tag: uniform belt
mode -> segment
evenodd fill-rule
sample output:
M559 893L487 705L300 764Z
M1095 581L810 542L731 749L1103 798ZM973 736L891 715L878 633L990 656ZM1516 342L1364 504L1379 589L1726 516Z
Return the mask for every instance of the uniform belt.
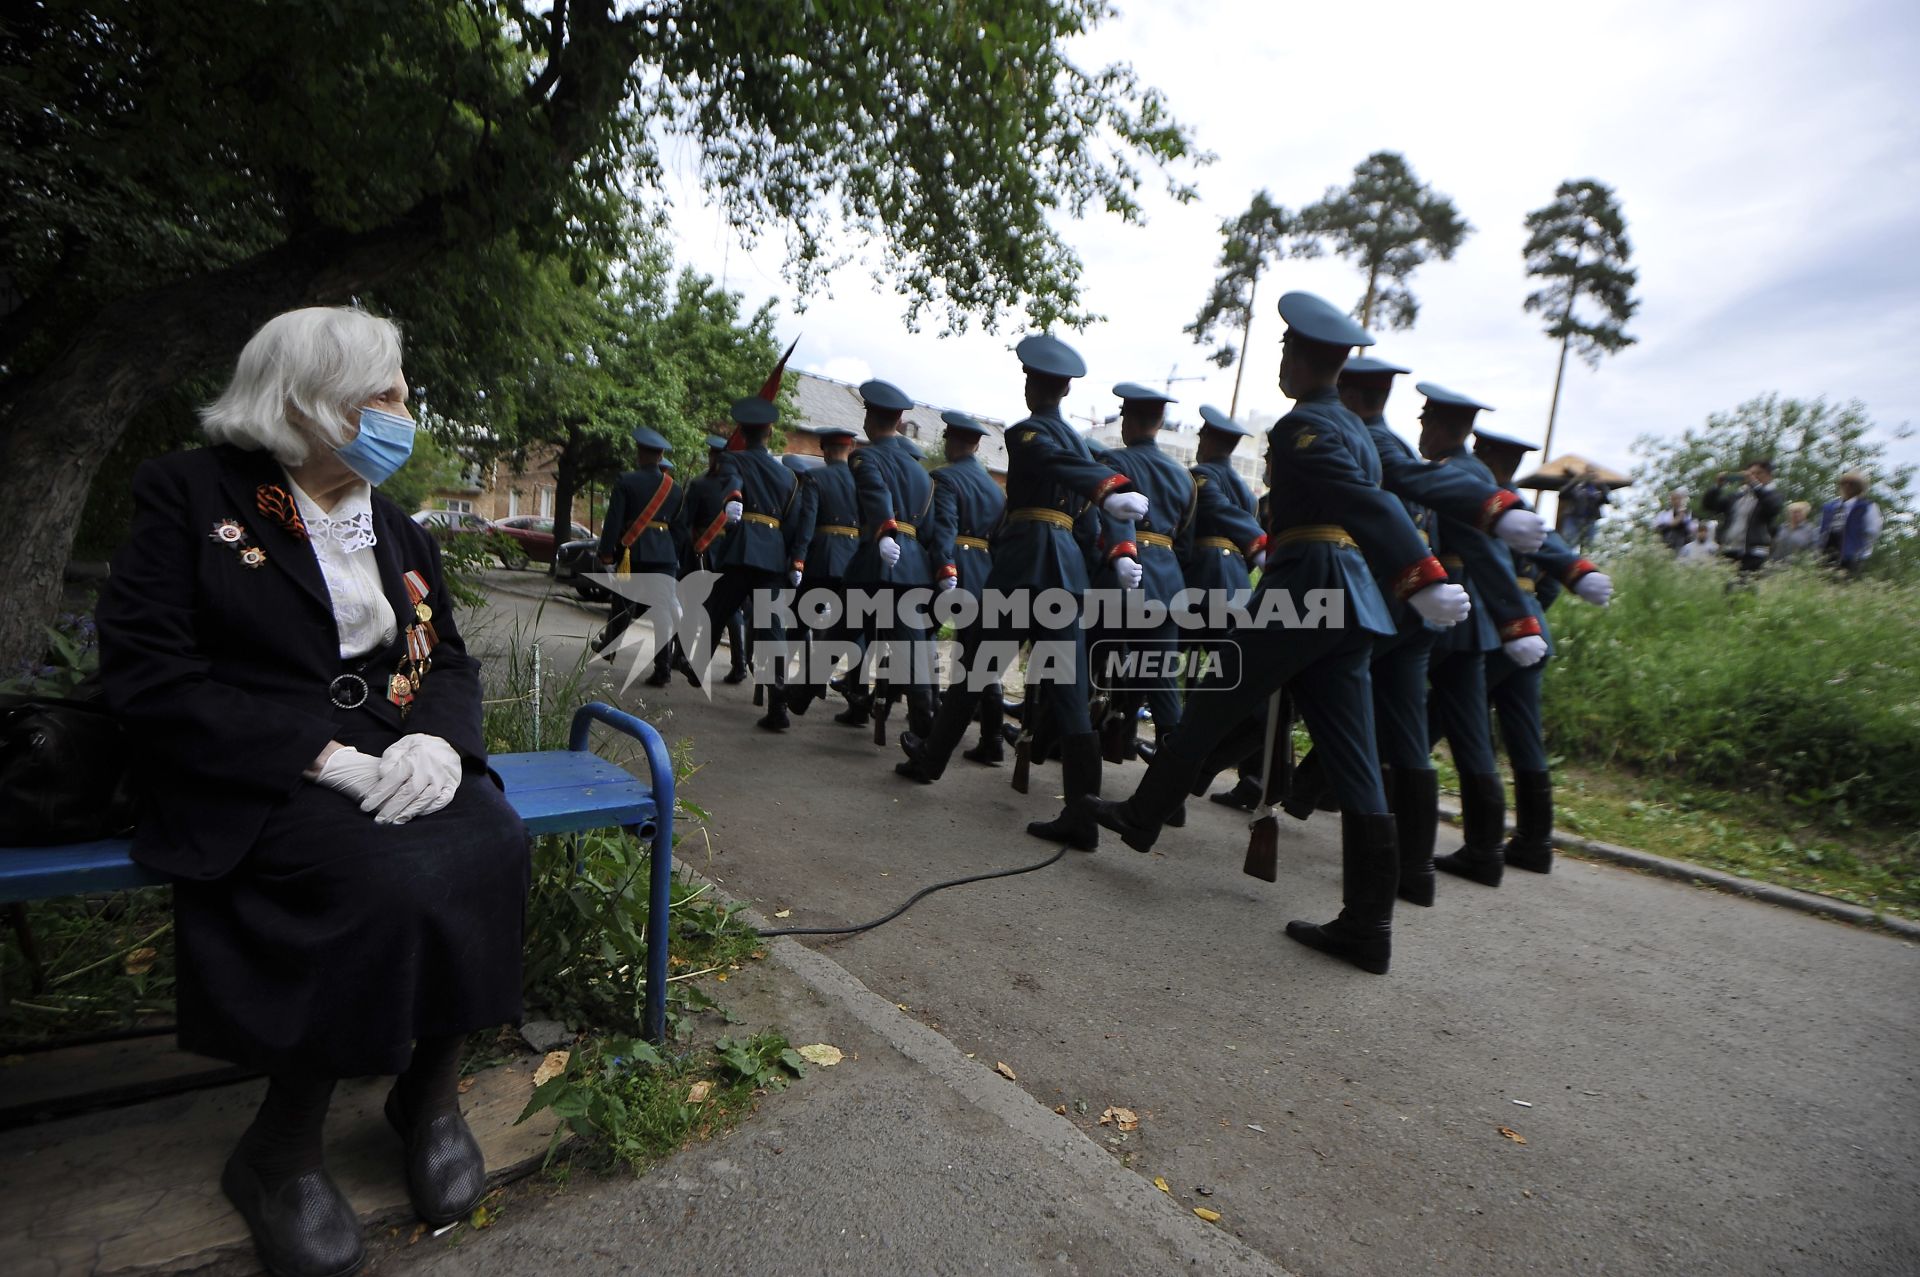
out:
M1279 531L1273 540L1277 546L1300 543L1324 543L1358 550L1358 545L1343 526L1335 525L1300 525Z
M859 537L859 529L853 526L843 525L816 525L815 531L816 535L829 535L855 538Z
M1536 590L1536 581L1530 577L1521 576L1516 578L1516 584L1524 593L1533 594Z
M953 540L957 547L984 551L990 549L988 539L979 537L956 535Z
M917 540L917 529L914 525L896 520L891 531L907 538Z
M1450 571L1464 570L1465 564L1460 555L1443 554L1438 557L1441 564Z
M1197 547L1214 549L1229 552L1239 553L1239 547L1229 538L1214 536L1196 538L1195 544Z
M741 517L746 521L777 529L781 527L781 521L777 517L755 512L747 512Z
M669 522L660 520L654 520L647 523L644 530L649 532L656 531L671 531L671 526Z
M1135 540L1142 544L1155 546L1167 549L1171 549L1173 545L1172 536L1162 533L1141 530L1135 532Z
M1012 510L1008 513L1007 518L1009 523L1038 522L1069 530L1074 526L1073 520L1065 512L1048 508L1024 508Z

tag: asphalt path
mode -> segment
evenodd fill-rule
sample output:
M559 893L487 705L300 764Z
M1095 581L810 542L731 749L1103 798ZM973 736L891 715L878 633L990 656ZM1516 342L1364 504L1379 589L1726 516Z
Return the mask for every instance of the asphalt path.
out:
M1270 886L1240 874L1245 818L1202 802L1145 857L1112 840L1036 874L939 893L875 932L807 943L980 1059L1007 1062L1023 1088L1145 1178L1164 1177L1178 1199L1220 1211L1222 1228L1297 1273L1912 1273L1920 1269L1920 948L1897 938L1565 856L1551 876L1514 875L1499 891L1443 879L1438 908L1398 912L1393 973L1373 978L1284 939L1288 918L1329 919L1340 907L1336 822L1284 823L1281 880ZM681 855L768 915L791 909L790 925L842 925L879 916L930 881L1033 862L1053 849L1023 834L1025 821L1057 810L1058 766L1036 769L1033 795L1012 792L1008 772L956 760L939 786L919 787L892 774L899 753L832 721L825 703L780 737L755 729L749 687L617 691L621 667L604 690L690 746L698 767L684 791L713 817ZM604 612L498 593L487 647L511 625L538 627L549 661L571 661ZM1124 1136L1097 1119L1111 1105L1136 1111L1140 1127ZM1127 792L1141 768L1108 768L1107 793Z

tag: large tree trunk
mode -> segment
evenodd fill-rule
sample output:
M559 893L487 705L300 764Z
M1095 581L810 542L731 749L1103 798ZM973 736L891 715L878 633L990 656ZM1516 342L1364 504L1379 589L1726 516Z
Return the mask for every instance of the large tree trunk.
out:
M568 424L565 444L559 450L555 462L554 531L556 548L570 539L571 511L578 482L581 435L578 425ZM554 571L554 565L549 565L549 575Z
M219 273L166 285L109 305L43 371L10 385L0 403L0 468L18 499L0 503L0 668L9 673L44 648L44 628L58 609L62 580L94 473L132 418L185 378L231 364L240 347L265 319L292 307L346 300L353 292L414 265L436 240L437 213L419 209L390 228L358 236L329 235L271 250Z

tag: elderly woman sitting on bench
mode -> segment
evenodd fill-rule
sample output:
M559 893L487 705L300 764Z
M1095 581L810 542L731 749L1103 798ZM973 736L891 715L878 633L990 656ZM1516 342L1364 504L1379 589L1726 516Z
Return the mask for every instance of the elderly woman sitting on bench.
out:
M134 475L132 527L98 606L103 689L134 742L144 797L132 856L175 878L180 1046L268 1073L266 1100L222 1172L222 1189L248 1222L265 1267L282 1277L351 1274L366 1258L358 1216L324 1169L321 1130L336 1078L398 1074L387 1101L416 1211L432 1224L464 1217L484 1191L485 1165L456 1098L461 1045L468 1032L519 1020L523 916L530 872L527 832L486 767L479 674L455 627L435 541L376 489L407 459L414 434L396 326L353 309L309 308L273 318L244 347L231 385L202 415L210 447L151 459Z

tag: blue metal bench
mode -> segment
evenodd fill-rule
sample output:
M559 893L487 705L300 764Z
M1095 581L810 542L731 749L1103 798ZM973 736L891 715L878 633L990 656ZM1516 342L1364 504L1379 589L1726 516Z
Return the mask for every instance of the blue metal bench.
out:
M505 783L505 795L532 834L563 834L618 826L651 843L644 1031L650 1042L665 1042L674 778L672 764L661 736L650 724L611 706L595 702L578 709L571 724L568 749L492 756L489 762ZM43 848L0 848L0 905L166 884L169 879L132 861L129 840L115 839ZM590 729L595 720L635 738L645 750L650 778L646 783L589 751Z

